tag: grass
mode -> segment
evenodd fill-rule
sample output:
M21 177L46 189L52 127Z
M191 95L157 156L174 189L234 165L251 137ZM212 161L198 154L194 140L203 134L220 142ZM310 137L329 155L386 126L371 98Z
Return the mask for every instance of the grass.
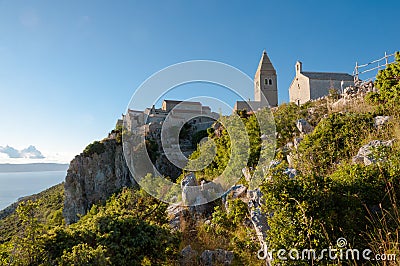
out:
M374 106L368 103L363 99L365 98L354 98L346 101L346 104L334 107L330 106L329 109L332 112L347 112L366 113L370 113L375 111L376 110L376 106ZM328 102L328 106L330 103L330 105L334 103L334 102L330 101L332 102Z
M231 265L265 265L265 261L257 259L257 253L260 248L259 242L252 224L248 225L244 225L244 220L235 226L230 226L224 225L227 219L224 219L219 222L212 220L214 219L208 220L212 223L205 223L205 218L198 219L198 217L184 217L186 218L181 220L182 241L180 247L181 250L188 245L190 245L192 249L198 251L198 258L191 262L191 265L201 265L199 256L200 257L203 251L220 249L232 251L234 252L234 259Z
M379 216L369 211L369 217L368 218L371 223L371 228L367 234L370 242L370 246L374 254L378 254L395 255L396 260L381 261L382 265L389 266L396 265L400 265L400 243L399 245L400 237L400 211L393 186L388 182L388 196L392 204L390 209L385 209L380 205Z

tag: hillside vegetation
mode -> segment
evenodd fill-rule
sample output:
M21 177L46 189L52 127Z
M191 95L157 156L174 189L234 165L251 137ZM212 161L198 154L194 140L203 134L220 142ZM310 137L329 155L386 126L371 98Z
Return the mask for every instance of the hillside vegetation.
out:
M274 163L268 166L260 189L263 195L262 212L267 214L269 229L266 233L269 250L314 249L337 248L337 254L348 248L369 249L375 254L397 254L397 261L379 261L327 259L315 260L283 260L275 257L271 265L400 265L400 210L399 206L400 194L400 54L396 53L396 62L378 73L375 85L379 92L372 92L351 101L339 108L331 108L336 96L332 95L324 99L298 106L294 104L284 104L273 110L277 134L276 151ZM217 200L210 215L198 215L190 211L180 216L178 230L171 229L166 204L153 198L140 189L126 188L116 193L103 204L95 204L88 213L75 224L65 225L62 218L63 196L63 186L59 185L31 199L20 203L16 211L0 221L0 265L176 265L183 264L181 250L189 245L198 253L192 253L189 265L201 265L200 255L203 251L220 249L233 251L234 257L231 265L265 265L266 261L256 258L260 247L255 230L251 223L247 197L236 198L229 194L225 202ZM196 173L197 177L210 181L219 175L227 165L231 155L231 142L228 132L222 127L207 130L208 137L215 140L216 155L208 167ZM250 169L258 164L258 156L262 153L259 126L254 114L239 113L250 141L249 160L243 163ZM374 141L390 141L390 145L372 147L368 156L369 163L354 160L361 148ZM298 119L305 119L314 129L308 133L300 132L296 125ZM85 150L86 157L103 151L102 143L95 143ZM390 116L389 121L381 125L376 124L376 116ZM337 241L341 238L346 238L346 246L338 246ZM198 150L192 154L192 158L198 157L202 147L198 144ZM242 176L238 183L247 186L247 181ZM295 169L295 175L288 174L288 169Z

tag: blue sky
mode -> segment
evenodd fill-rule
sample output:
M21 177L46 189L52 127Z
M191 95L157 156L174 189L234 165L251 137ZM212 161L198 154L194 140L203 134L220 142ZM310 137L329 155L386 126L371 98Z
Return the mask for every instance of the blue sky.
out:
M400 1L185 1L0 1L0 133L0 146L8 145L20 149L33 145L51 160L69 161L93 140L102 139L113 127L117 118L124 112L134 90L152 74L172 64L193 59L206 59L224 62L238 68L253 78L262 52L265 48L278 73L279 102L288 102L288 87L294 75L294 65L297 59L303 61L303 70L318 71L352 72L356 61L364 63L382 56L384 52L399 50L398 17ZM221 92L217 97L224 98L225 94ZM0 162L7 160L0 157ZM180 96L176 93L170 96Z

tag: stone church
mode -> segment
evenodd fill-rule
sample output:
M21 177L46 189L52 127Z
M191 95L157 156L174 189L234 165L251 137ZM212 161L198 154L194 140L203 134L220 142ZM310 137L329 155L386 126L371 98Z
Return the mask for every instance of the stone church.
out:
M275 107L278 105L277 82L277 75L276 71L269 58L265 50L264 50L254 77L254 101L237 101L234 108L235 111L240 110L246 110L248 111L252 109L255 110L265 107Z
M295 72L296 74L289 88L289 94L290 102L294 102L298 105L303 104L311 100L320 98L328 95L330 89L335 89L341 91L346 87L354 85L354 80L353 76L346 73L317 72L306 72L302 70L302 63L297 60L295 67L296 71Z

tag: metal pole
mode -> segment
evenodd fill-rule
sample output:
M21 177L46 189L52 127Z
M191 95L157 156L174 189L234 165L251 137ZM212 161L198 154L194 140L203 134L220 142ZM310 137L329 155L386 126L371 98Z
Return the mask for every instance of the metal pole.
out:
M356 60L356 64L355 68L354 72L355 70L354 77L354 85L357 85L358 81L358 63Z
M388 57L386 51L385 53L385 67L387 67L388 63Z

